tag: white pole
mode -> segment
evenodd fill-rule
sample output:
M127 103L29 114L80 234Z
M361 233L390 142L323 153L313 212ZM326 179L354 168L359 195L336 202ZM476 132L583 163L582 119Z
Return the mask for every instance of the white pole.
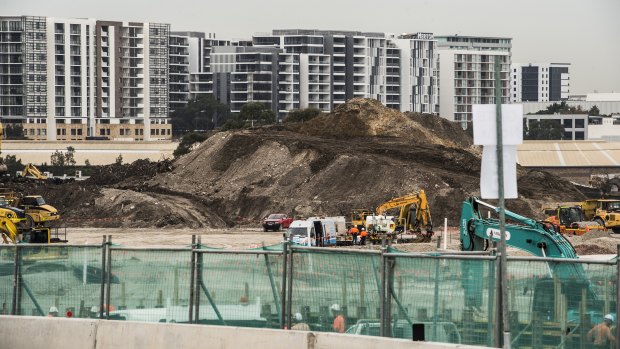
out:
M444 218L444 224L443 241L443 249L446 250L447 250L447 241L448 237L447 222L447 218Z

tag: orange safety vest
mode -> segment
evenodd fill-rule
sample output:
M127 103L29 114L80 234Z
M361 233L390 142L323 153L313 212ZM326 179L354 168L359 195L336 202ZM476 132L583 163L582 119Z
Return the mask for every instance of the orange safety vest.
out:
M350 229L350 233L353 234L358 234L359 232L359 231L357 227L353 227Z

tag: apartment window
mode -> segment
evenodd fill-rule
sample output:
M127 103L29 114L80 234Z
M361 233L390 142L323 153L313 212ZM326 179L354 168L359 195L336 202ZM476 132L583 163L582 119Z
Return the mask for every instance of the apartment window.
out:
M577 131L576 133L575 131L575 136L574 140L584 140L584 132L582 131Z
M571 119L565 119L564 118L563 123L564 128L572 128L573 124L573 120Z
M101 128L99 134L102 135L102 136L106 134L105 129L103 128Z
M576 119L575 122L575 128L584 128L584 123L585 125L584 119Z

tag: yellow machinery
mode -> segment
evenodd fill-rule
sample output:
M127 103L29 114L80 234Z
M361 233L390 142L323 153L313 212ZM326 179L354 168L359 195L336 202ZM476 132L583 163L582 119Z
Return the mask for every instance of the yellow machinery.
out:
M582 207L578 204L574 204L570 205L559 205L555 208L543 208L543 212L548 216L545 221L553 224L560 233L571 235L582 235L591 230L605 230L605 227L600 225L597 222L587 221L583 213Z
M17 196L14 191L0 189L0 207L3 207L11 209L16 208L25 211L26 216L25 218L31 222L31 226L33 225L39 227L46 226L52 221L58 220L60 217L58 210L54 207L46 203L44 199L39 195L29 195L21 197Z
M21 177L28 177L36 179L44 180L48 178L48 177L41 172L37 167L30 163L28 163L21 172Z
M606 199L589 199L582 202L581 206L584 215L587 220L591 220L596 222L600 225L612 230L616 233L620 233L620 200Z
M377 215L382 215L389 210L398 208L399 212L396 223L396 230L404 232L410 231L415 232L421 232L423 227L427 235L432 235L432 231L433 227L429 205L424 190L420 190L419 192L400 197L394 198L378 206L376 210Z
M355 226L359 229L365 225L366 221L366 216L370 215L372 214L371 210L367 209L353 209L351 215L351 226Z

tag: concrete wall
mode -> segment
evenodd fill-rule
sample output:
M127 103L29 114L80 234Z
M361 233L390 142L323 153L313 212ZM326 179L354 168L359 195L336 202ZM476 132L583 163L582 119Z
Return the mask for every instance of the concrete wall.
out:
M56 318L0 316L0 348L92 349L158 349L207 347L217 349L231 348L274 349L305 349L352 348L361 349L372 348L415 349L428 348L432 349L481 348L472 346L419 342L397 339L324 333L215 326L145 323L118 321L108 321L88 319L66 319Z
M157 161L163 158L170 158L178 145L178 142L130 142L108 141L73 141L69 142L57 141L26 141L4 140L2 143L2 156L10 155L14 155L24 163L31 163L38 165L45 163L50 164L51 160L51 155L57 150L66 152L67 147L71 146L75 148L75 159L78 165L84 165L84 161L88 159L91 165L104 165L114 163L119 154L123 156L123 163L130 163L138 159L149 159L153 161Z

